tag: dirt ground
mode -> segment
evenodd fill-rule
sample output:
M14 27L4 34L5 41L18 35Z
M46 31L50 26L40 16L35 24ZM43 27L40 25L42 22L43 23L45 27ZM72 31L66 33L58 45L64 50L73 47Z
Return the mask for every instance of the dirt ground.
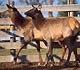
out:
M64 64L60 65L57 61L54 66L49 65L52 64L50 63L49 62L48 66L39 66L37 62L35 62L28 64L26 62L24 63L13 64L13 63L8 62L6 63L0 63L0 70L80 70L80 63L79 66L75 66L75 62L70 62L68 66L62 65Z

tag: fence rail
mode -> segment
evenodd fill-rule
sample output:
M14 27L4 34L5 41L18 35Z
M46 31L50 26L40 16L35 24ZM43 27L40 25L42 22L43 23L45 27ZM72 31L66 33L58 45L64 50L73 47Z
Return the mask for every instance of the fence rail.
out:
M0 45L0 49L6 49L4 50L9 49L18 49L21 47L17 47L20 45L20 38L24 37L23 36L18 30L15 30L13 29L14 25L10 20L9 18L0 18L0 30L1 28L0 34L1 32L0 37L0 42L1 40ZM68 5L64 4L66 5L55 5L57 6L49 5L43 5L42 7L42 11L48 11L46 12L51 11L79 11L80 9L80 5L76 4L72 4ZM30 6L32 5L28 5L24 6L16 6L17 9L21 12L25 12L33 7ZM6 10L7 10L6 6L0 6L0 12L2 12ZM6 61L4 62L8 61L9 63L9 58L8 60L6 59L5 61L4 57L2 58L2 55L0 59L3 59L4 60L0 60L0 62L3 62ZM73 17L76 18L80 23L80 17ZM15 43L12 38L15 38L16 39ZM78 39L78 44L80 42Z
M80 4L66 4L62 5L42 5L42 11L79 11L80 9ZM32 8L32 6L31 5L27 5L25 6L14 6L21 12L25 12ZM0 11L5 11L7 9L6 6L0 6ZM37 6L36 4L35 6Z

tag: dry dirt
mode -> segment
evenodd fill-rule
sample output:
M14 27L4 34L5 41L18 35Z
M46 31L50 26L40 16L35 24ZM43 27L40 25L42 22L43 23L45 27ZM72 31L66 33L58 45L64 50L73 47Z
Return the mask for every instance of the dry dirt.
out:
M61 66L60 64L56 62L54 66L50 66L50 62L48 66L38 66L38 64L39 63L35 62L29 64L25 63L21 63L15 64L8 62L10 63L6 62L8 63L0 63L0 70L80 70L80 63L79 66L75 66L75 62L70 62L68 66L64 66L63 63Z

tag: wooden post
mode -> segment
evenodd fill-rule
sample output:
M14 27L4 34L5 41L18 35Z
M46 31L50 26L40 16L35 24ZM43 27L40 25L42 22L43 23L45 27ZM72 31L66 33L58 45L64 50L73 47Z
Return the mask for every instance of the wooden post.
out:
M73 16L73 12L68 11L70 12L68 12L68 17ZM72 4L73 2L73 0L67 0L67 4Z
M15 47L13 45L13 43L15 39L13 35L14 26L10 26L10 31L12 36L10 37L10 41L11 47ZM10 49L10 53L12 57L11 58L11 59L15 58L13 57L16 56L16 49ZM14 5L13 1L9 0L8 0L8 4L13 7Z
M48 0L48 5L52 5L53 4L53 0ZM49 17L53 17L53 15L51 11L49 11L48 14Z
M12 37L11 35L10 40L11 47L15 47L13 45L13 43L15 39L13 36L13 34L14 26L11 26L10 31L12 34L11 33ZM11 57L12 55L11 59L15 58L13 57L16 56L16 49L10 49Z
M71 0L67 0L67 4L71 3L69 1ZM68 12L68 18L70 16L69 13L71 12Z

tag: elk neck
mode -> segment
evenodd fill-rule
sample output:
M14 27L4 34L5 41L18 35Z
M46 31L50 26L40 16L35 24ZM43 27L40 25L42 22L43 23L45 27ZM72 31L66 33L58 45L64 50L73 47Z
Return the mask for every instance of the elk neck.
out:
M25 25L24 21L25 23L25 18L18 12L13 12L13 14L11 16L11 21L14 23L16 27L21 27L25 26Z
M32 17L33 21L33 22L37 29L39 29L44 25L45 19L42 14L41 12L36 14L35 14L33 19Z

